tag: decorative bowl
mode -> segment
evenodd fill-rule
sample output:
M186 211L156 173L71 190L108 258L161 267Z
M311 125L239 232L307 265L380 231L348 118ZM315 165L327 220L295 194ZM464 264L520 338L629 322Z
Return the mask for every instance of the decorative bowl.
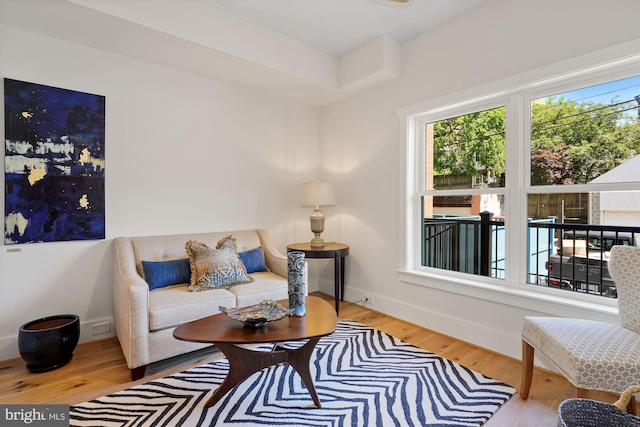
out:
M289 314L289 310L276 301L266 300L251 306L236 308L228 308L220 306L220 311L232 319L241 321L245 326L253 328L259 328L265 326L266 323L279 320L285 317Z

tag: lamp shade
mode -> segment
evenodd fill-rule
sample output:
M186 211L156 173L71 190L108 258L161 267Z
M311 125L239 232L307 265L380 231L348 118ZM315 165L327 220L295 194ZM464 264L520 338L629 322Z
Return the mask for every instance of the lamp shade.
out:
M302 184L301 206L309 206L313 207L320 206L330 206L335 205L335 197L333 185L329 183L317 181L312 182L307 182Z

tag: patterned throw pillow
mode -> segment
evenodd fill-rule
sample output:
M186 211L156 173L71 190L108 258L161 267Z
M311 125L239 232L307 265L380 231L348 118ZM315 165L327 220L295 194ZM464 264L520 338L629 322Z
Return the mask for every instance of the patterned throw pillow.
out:
M191 240L186 243L185 248L189 257L191 272L191 283L189 287L189 291L200 291L210 289L227 289L235 285L253 282L254 279L249 276L237 253L235 239L230 235L222 239L218 242L215 249L209 247L204 243L197 241Z

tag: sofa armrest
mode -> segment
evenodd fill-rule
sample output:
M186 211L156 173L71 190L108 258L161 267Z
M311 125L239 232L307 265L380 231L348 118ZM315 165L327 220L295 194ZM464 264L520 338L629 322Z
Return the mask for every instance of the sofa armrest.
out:
M136 270L136 262L131 241L128 237L119 237L114 240L113 273L113 288L112 292L115 330L123 351L127 364L130 369L146 365L150 362L148 341L149 331L149 290L148 285Z
M256 231L258 234L262 246L266 264L270 271L282 277L288 278L287 256L279 252L267 230L257 229Z
M266 230L258 229L255 231L258 233L265 258L265 262L267 266L273 273L285 278L288 280L288 261L287 256L280 253L273 242L272 238ZM304 276L306 285L306 293L308 294L309 285L308 278L308 264L305 260Z

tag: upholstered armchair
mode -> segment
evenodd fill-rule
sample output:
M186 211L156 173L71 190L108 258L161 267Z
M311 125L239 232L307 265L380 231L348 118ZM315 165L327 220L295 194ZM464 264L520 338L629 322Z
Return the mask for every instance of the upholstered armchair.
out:
M628 387L640 385L640 248L629 246L613 246L609 262L610 273L615 282L618 296L619 325L587 320L549 317L525 317L522 333L523 351L523 366L520 396L527 400L531 385L535 350L539 353L562 373L574 387L573 397L587 398L589 390L598 390L622 394ZM627 407L628 411L635 414L635 399L631 398Z

